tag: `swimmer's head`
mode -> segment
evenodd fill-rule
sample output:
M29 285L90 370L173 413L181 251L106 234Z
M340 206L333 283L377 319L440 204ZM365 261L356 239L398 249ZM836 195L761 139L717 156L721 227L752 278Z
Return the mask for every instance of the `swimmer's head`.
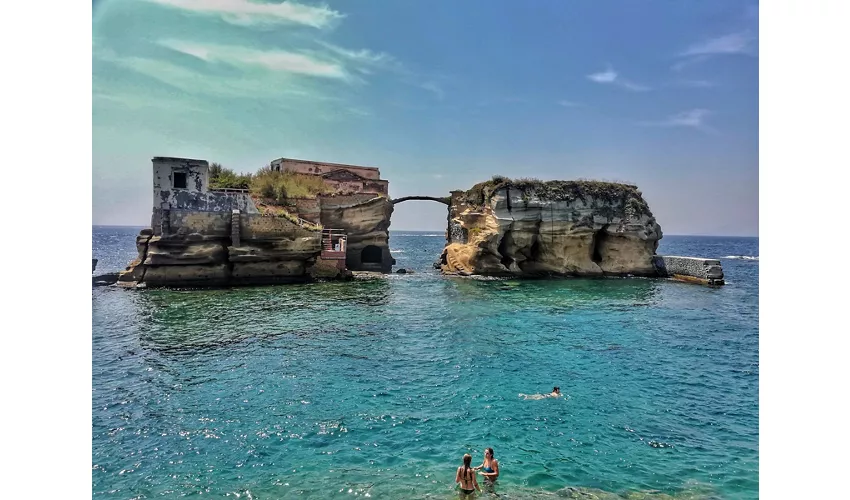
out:
M489 456L490 458L494 458L494 453L493 448L486 448L485 451L485 456Z
M557 386L556 385L553 389L554 394L555 393L558 393L559 395L560 391L560 388Z
M472 456L469 454L465 454L463 457L463 463L465 467L469 467L471 464Z

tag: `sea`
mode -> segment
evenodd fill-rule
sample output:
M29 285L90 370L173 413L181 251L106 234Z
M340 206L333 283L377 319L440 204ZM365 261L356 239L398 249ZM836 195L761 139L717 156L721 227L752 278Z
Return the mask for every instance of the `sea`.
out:
M476 498L511 499L757 499L759 490L759 238L664 235L657 253L721 259L727 285L715 288L661 279L627 278L525 280L445 277L432 267L445 242L443 232L391 231L390 246L397 265L414 272L349 282L201 290L128 290L109 287L92 288L92 498L136 499L198 497L241 499L447 499L458 498L454 475L466 452L480 466L485 448L492 447L501 475ZM121 270L136 256L134 240L141 227L93 227L93 257L100 259L95 274ZM558 385L564 397L536 399L521 395L547 394Z

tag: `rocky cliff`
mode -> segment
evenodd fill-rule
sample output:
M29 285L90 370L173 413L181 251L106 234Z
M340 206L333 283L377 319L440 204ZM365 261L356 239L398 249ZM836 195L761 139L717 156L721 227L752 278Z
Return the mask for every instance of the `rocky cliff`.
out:
M173 286L185 287L274 284L310 281L314 276L314 267L321 253L321 231L305 229L283 218L252 215L230 220L231 214L207 212L187 212L176 215L173 210L168 216L171 221L170 232L163 234L159 227L142 230L136 241L138 256L119 276L118 283L124 286L144 285L151 287ZM238 223L240 238L233 238L232 223ZM336 276L329 276L323 269L321 277L343 277L341 272ZM196 221L203 216L203 226ZM193 220L196 227L188 227Z
M388 244L390 219L393 209L391 201L385 197L370 194L334 197L322 197L320 204L320 221L325 228L344 229L347 235L346 265L349 269L356 270L390 272L394 261L391 256Z
M452 192L447 243L439 262L442 272L452 274L541 276L552 275L599 276L604 275L636 275L653 276L657 274L652 260L663 233L637 187L632 185L591 181L517 181L495 176L493 180L477 184L471 190Z

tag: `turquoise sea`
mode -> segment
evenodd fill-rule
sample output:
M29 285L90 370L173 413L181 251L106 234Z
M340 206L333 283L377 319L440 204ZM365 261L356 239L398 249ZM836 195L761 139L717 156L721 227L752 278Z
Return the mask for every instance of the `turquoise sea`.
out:
M189 496L262 499L293 498L457 499L453 477L464 453L472 453L474 466L481 463L484 448L493 447L502 470L498 483L478 498L625 498L758 499L759 336L758 238L663 237L658 253L721 258L728 285L718 289L654 279L483 280L442 277L431 267L445 242L442 233L393 232L390 246L399 266L416 272L369 281L213 290L124 290L104 286L92 290L92 492L96 498L175 498ZM122 269L135 255L134 238L139 228L93 227L93 256L99 258L97 273ZM557 384L566 396L559 399L525 400L517 395L548 392Z

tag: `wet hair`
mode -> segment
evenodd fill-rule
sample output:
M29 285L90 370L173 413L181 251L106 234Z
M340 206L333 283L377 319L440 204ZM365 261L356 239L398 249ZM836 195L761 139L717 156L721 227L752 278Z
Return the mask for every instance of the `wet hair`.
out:
M557 386L556 386L553 388L553 392L560 392L560 388Z
M463 469L464 467L463 476L464 478L471 477L470 466L471 464L472 456L468 453L463 456Z
M489 454L491 458L495 458L493 448L487 448L486 447L485 452L489 453Z

